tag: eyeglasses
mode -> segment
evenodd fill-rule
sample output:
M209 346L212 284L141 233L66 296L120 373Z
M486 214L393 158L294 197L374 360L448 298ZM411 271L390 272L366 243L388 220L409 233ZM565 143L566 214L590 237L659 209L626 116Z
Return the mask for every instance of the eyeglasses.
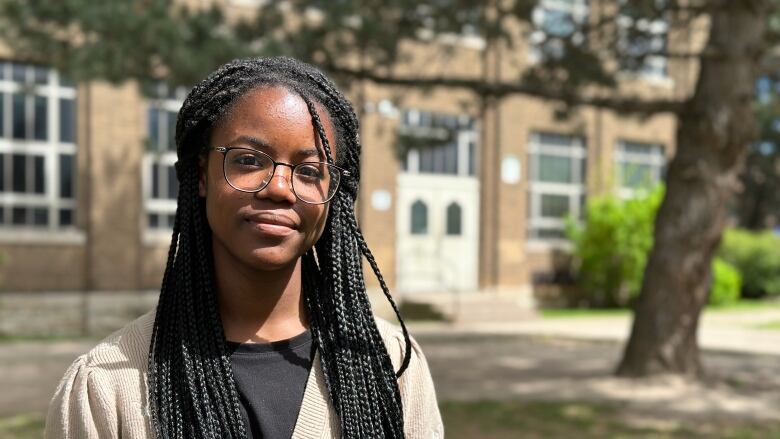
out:
M214 147L209 149L223 153L223 172L226 180L231 187L242 192L256 193L264 189L270 182L277 166L286 166L292 169L292 190L298 199L309 204L322 204L331 200L337 191L342 176L350 176L349 172L335 165L324 162L302 162L295 165L275 161L272 157L263 152L248 148L236 147Z

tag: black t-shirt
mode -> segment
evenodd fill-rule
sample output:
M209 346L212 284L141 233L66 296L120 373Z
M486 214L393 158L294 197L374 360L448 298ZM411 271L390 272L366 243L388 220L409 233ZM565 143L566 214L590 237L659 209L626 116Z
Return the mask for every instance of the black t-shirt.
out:
M241 409L249 439L287 439L291 437L296 423L313 358L311 332L307 331L290 339L271 343L242 343L228 342L228 349L240 400Z

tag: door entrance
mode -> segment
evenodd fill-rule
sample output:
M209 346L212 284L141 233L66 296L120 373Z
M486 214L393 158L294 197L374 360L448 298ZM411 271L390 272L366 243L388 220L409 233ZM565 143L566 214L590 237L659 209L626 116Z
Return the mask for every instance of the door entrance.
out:
M478 249L478 218L479 192L477 179L472 177L402 174L398 176L397 245L397 270L399 291L406 293L423 292L472 291L477 289Z
M422 149L411 149L408 153L404 165L405 172L399 174L397 180L396 234L397 238L396 251L397 287L402 293L472 291L477 289L478 271L479 183L475 175L475 162L477 134L470 123L467 128L461 126L451 142Z

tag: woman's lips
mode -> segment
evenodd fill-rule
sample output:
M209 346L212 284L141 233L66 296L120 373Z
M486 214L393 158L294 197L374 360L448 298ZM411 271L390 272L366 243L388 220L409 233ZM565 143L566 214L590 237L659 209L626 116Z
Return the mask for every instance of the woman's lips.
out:
M295 229L285 226L275 224L263 223L252 223L255 229L265 234L279 236L286 236L292 233Z
M297 229L298 225L293 219L282 215L272 214L260 214L247 217L246 219L253 227L255 229L266 235L281 236L285 236L292 233Z

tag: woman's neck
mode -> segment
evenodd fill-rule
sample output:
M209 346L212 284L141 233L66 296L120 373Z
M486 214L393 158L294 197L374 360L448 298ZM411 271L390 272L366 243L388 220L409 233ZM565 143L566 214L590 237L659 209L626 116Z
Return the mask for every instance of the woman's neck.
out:
M226 340L238 342L269 342L288 339L300 334L308 328L308 322L304 309L301 290L301 264L300 257L294 265L277 270L260 272L243 265L227 260L227 255L214 254L215 269L220 313Z

